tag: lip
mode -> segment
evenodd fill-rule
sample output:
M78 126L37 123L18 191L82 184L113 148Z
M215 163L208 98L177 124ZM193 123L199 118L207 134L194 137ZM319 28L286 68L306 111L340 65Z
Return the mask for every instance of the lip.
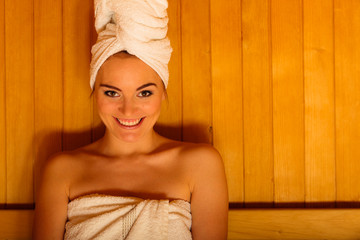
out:
M128 126L121 124L118 120L118 118L114 117L114 119L120 127L124 129L131 130L139 128L142 124L145 118L146 117L142 117L138 124L137 124L133 126ZM126 121L132 121L136 119L134 119L129 119Z

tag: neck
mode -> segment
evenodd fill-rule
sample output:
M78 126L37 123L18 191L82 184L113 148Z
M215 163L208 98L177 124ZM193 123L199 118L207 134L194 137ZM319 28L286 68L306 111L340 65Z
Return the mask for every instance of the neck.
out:
M157 146L161 137L153 130L146 135L142 137L142 138L135 142L126 142L121 140L117 138L108 131L106 131L104 136L99 142L99 150L105 154L109 156L118 156L116 157L125 156L131 156L141 154L145 154L153 151Z

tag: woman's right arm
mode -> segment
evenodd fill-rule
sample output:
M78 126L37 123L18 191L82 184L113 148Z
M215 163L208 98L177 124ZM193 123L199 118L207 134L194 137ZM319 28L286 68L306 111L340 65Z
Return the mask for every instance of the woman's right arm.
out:
M63 239L64 235L65 225L67 218L68 190L68 170L67 163L69 159L64 155L60 154L48 160L44 165L41 172L42 172L40 179L39 186L37 189L35 205L35 215L33 231L33 239L37 240L44 239Z

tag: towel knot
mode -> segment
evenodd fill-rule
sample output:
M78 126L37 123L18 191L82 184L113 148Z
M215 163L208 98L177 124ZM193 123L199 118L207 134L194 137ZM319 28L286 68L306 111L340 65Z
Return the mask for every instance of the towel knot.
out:
M172 50L169 39L166 37L168 28L168 18L166 10L168 6L167 0L95 0L95 27L98 34L98 38L97 42L92 49L92 60L90 70L90 84L93 89L95 82L97 73L102 64L111 56L116 53L122 51L127 51L128 53L136 56L155 70L163 81L166 88L169 78L168 65L171 55Z

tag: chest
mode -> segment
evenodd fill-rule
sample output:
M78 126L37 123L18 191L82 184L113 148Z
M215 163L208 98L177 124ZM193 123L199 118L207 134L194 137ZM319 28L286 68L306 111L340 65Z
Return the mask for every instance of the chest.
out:
M77 177L76 177L71 185L70 193L72 198L86 194L93 193L99 193L112 195L133 196L144 198L160 198L181 199L190 200L190 194L188 184L188 177L186 167L181 164L181 160L164 156L159 157L142 157L134 159L120 159L116 160L102 159L98 159L95 161L88 162L82 166Z

